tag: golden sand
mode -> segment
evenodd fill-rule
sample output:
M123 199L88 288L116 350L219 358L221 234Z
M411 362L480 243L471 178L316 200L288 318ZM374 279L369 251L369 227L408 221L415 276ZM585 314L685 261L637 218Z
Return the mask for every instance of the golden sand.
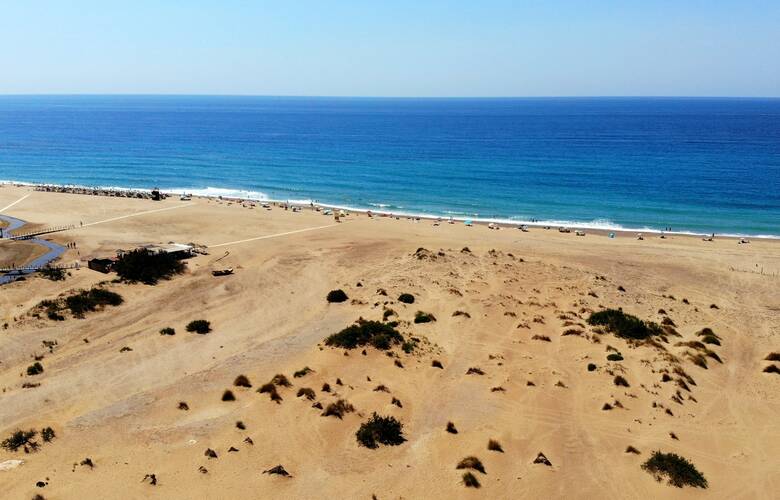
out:
M58 436L34 453L0 451L0 462L23 459L23 464L0 471L2 498L30 498L38 492L48 499L119 498L484 498L776 498L780 483L780 375L763 372L768 353L780 350L780 244L758 240L744 246L729 238L707 242L691 237L608 238L595 233L582 237L537 229L526 232L351 215L342 223L307 209L300 213L208 199L153 201L33 192L30 188L2 187L0 207L32 194L5 213L36 224L85 226L51 236L56 242L77 244L60 261L83 265L63 282L36 277L0 288L0 385L0 439L17 429L52 427ZM32 316L39 301L114 278L85 268L86 258L112 256L117 249L169 241L211 246L209 253L189 259L186 273L154 286L118 283L105 285L125 298L123 305L59 322ZM386 307L395 311L401 333L420 340L411 355L396 347L394 358L374 349L345 351L324 346L322 339L361 318L381 320ZM661 322L664 309L681 335L658 348L595 332L585 321L590 312L618 307L645 320ZM709 481L709 489L677 488L656 480L639 466L656 450L678 453L693 462ZM358 445L355 431L374 412L401 420L407 442L372 450ZM707 370L691 361L692 348L675 344L692 341L704 326L720 336L722 346L707 345L723 362L707 357ZM480 458L486 473L473 471L482 488L466 488L456 464L468 455ZM255 390L277 374L285 374L294 386L279 389L280 405ZM341 419L322 416L312 403L325 405L344 398L356 408ZM214 330L205 336L185 332L186 323L200 318L210 321ZM343 289L351 300L329 305L324 297L332 289ZM25 375L36 354L46 371L39 375ZM416 311L434 314L436 322L414 324ZM675 366L696 382L681 390ZM292 478L261 473L281 464ZM212 269L233 266L234 275L214 278ZM232 386L240 373L249 378L252 389ZM315 401L295 396L302 387L314 389ZM414 305L397 302L400 293L414 294ZM620 351L624 361L606 361L611 351ZM553 465L532 463L541 451ZM236 401L221 401L225 389L233 390ZM306 366L314 371L296 379L292 374ZM158 334L163 327L176 328L174 337ZM499 443L504 452L488 450L491 438ZM614 385L616 374L625 378L629 387ZM141 479L155 473L156 487ZM41 342L57 340L52 353ZM77 464L90 457L94 467ZM451 421L459 433L444 430ZM466 373L477 367L484 375Z

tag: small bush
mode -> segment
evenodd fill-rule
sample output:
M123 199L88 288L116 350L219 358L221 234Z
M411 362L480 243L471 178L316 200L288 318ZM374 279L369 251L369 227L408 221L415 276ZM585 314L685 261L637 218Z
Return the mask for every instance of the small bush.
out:
M225 390L222 396L221 400L224 401L235 401L235 397L232 391L228 390Z
M394 397L393 397L390 403L400 408L403 408L402 404L400 400Z
M41 373L43 373L44 369L41 363L40 362L36 362L29 366L28 366L26 371L28 376L32 376L37 375Z
M344 291L340 289L336 289L338 290L333 290L328 293L326 298L329 303L341 303L347 301L348 297Z
M406 353L407 354L411 354L417 346L417 342L413 340L411 341L404 341L401 346L402 351Z
M551 340L549 336L543 335L539 335L537 334L530 337L534 340L538 340L547 342L551 342Z
M123 253L114 264L114 268L120 278L129 282L140 282L150 285L154 285L161 279L168 279L184 271L185 265L174 255L164 252L155 252L142 248Z
M433 360L432 363L432 367L443 369L443 366L441 362L437 360Z
M780 361L780 352L772 352L764 358L767 361Z
M390 393L390 390L383 384L381 384L372 389L376 392L383 392Z
M488 450L493 451L495 451L503 453L504 451L502 447L499 442L495 441L497 440L490 439L488 443Z
M37 434L37 431L31 429L27 431L18 430L11 434L11 436L0 442L0 446L6 450L14 452L18 450L18 448L30 446L31 448L36 449L37 445L33 440Z
M467 487L480 488L481 486L478 480L474 474L470 472L465 472L462 477L464 485Z
M588 371L591 372L596 370L597 368L596 364L592 363L588 363L587 368Z
M313 370L307 366L302 369L297 371L293 374L294 378L300 378L305 376L313 372Z
M623 376L619 375L618 375L614 377L613 381L616 386L629 387L630 387L629 383L628 382Z
M64 299L64 305L72 313L74 317L82 318L86 312L90 312L95 311L109 305L112 306L117 306L123 303L123 299L119 294L100 288L93 288L89 290L81 290L74 294L69 296Z
M50 427L46 427L42 429L41 430L41 436L43 441L47 443L52 441L56 436L56 434L54 430Z
M702 338L702 342L706 344L710 344L720 346L721 344L720 340L717 336L711 335L707 335L703 337Z
M458 434L458 431L453 422L448 422L446 427L446 431L449 433L454 434Z
M417 311L414 318L414 323L416 324L434 322L436 321L435 315L421 311Z
M179 402L178 407L179 410L183 410L185 411L189 410L189 407L187 403L185 402Z
M277 374L271 379L270 383L274 384L276 386L287 387L291 387L292 384L291 384L286 376L282 374Z
M238 375L234 381L233 385L239 387L251 388L253 386L252 385L248 378L244 375Z
M486 475L485 469L482 463L477 457L473 456L468 456L460 461L457 465L455 469L471 469L476 470Z
M611 354L607 355L607 360L610 361L616 362L621 361L623 361L623 356L619 353L609 353Z
M39 272L44 277L52 281L60 281L65 280L66 275L64 270L60 268L51 267L47 266L48 267L41 268Z
M763 369L763 372L767 373L771 373L780 374L780 368L776 365L772 364L767 366Z
M390 308L383 310L383 321L387 321L389 317L396 315L397 315L395 311L392 309L388 309Z
M630 445L626 448L625 453L640 454L640 451L633 446Z
M638 318L622 311L618 309L608 309L592 313L587 321L589 325L598 326L603 326L608 331L620 337L633 339L642 340L661 333L661 329L656 323L650 322L646 323Z
M464 311L456 310L452 315L453 317L462 316L466 318L471 318L471 317L469 313Z
M322 414L323 417L331 416L335 416L341 420L345 414L349 413L354 412L354 407L350 403L340 398L337 402L332 403L327 406Z
M384 417L373 413L372 417L367 421L362 424L356 433L356 437L359 444L370 449L376 449L380 444L393 446L399 445L406 441L402 431L403 424L392 416Z
M583 332L582 330L575 328L571 328L566 330L562 333L562 336L581 336Z
M206 320L200 319L198 320L194 320L186 325L186 331L201 334L206 334L211 332L210 322Z
M484 371L482 370L478 367L471 367L467 370L466 374L469 375L471 374L484 375Z
M324 341L327 346L340 347L347 349L353 349L359 346L371 345L380 350L387 350L393 345L403 342L403 336L391 325L375 321L371 321L359 320L357 323L350 326L337 333L330 336Z
M398 301L407 304L413 304L415 301L415 297L411 294L407 293L403 293L398 297Z
M166 328L163 328L159 331L160 335L168 335L170 336L175 335L175 331L173 328L169 327L164 327Z
M660 481L664 476L668 478L669 484L680 488L684 486L690 486L703 488L707 488L708 484L706 479L696 468L693 464L683 457L673 453L663 453L659 451L654 451L651 457L642 465L642 469L653 475Z

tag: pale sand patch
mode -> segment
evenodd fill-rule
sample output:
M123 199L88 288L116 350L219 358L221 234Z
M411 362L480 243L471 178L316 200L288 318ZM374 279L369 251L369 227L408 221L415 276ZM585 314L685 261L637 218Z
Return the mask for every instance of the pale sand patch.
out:
M763 373L767 353L780 350L780 298L777 294L780 244L757 240L746 246L724 238L708 244L697 238L580 237L541 230L493 230L352 215L338 232L321 213L242 208L239 204L200 199L190 203L36 193L36 204L16 204L13 215L34 223L56 225L90 220L103 222L55 237L78 244L65 258L81 261L145 243L218 242L219 251L187 260L187 274L155 286L108 284L126 299L119 307L62 322L38 321L27 314L40 300L112 278L83 268L63 283L35 278L0 289L0 344L0 439L17 428L54 427L58 437L0 480L8 498L31 498L35 482L49 476L46 498L296 498L558 498L774 498L779 484L780 376ZM682 334L663 345L697 384L689 392L661 378L669 360L651 347L635 347L609 334L597 336L585 322L588 311L617 306L646 320L661 321L663 308ZM360 318L382 320L385 307L395 310L403 334L420 340L418 352L391 358L373 349L345 352L320 345L324 338ZM678 489L657 482L639 467L656 448L688 457L710 482L709 490ZM355 431L375 411L401 420L407 443L371 450L357 446ZM691 363L679 341L693 341L702 327L713 328L723 345L708 345L724 362L710 359L706 370ZM479 457L486 469L480 490L466 490L454 465L469 454ZM343 418L325 417L297 392L304 387L315 390L315 400L325 405L343 397L357 409ZM280 389L281 405L254 391L278 373L287 375L294 387ZM214 332L203 336L184 332L188 321L202 318L211 321ZM231 252L217 264L235 269L235 275L216 278L209 271L227 246ZM327 305L325 297L331 289L343 289L351 300ZM24 188L5 187L0 193L8 203L28 193ZM24 374L36 354L46 371L32 378ZM279 463L294 476L290 479L261 473ZM434 314L436 322L413 324L417 310ZM607 362L607 345L623 353L623 362ZM240 373L250 378L251 389L231 385ZM414 305L400 304L396 298L405 291L416 296ZM149 472L158 475L158 487L140 481ZM505 453L487 450L488 439L499 441ZM553 467L532 463L541 450ZM17 460L21 455L0 450L0 460ZM612 379L620 373L631 387L615 386ZM602 405L619 400L623 407L604 412ZM72 467L87 456L96 468ZM226 388L237 396L234 402L220 401ZM52 353L42 346L43 339L59 342ZM309 366L314 372L295 379L292 373ZM583 335L561 336L567 328L582 329ZM176 328L174 337L158 334L162 327ZM465 375L470 367L479 367L485 375ZM429 250L421 260L413 255L420 246ZM206 447L216 451L218 459L204 457ZM451 420L459 434L444 431ZM630 444L642 454L624 453ZM373 390L382 383L391 393ZM24 382L42 384L23 390ZM265 239L267 244L240 244Z

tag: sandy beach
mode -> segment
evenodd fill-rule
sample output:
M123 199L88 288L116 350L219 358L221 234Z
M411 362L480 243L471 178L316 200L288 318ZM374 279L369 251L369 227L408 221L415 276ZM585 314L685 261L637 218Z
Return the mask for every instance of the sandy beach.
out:
M737 239L647 235L643 242L626 233L613 239L593 230L583 237L532 227L529 232L351 214L340 222L307 208L299 212L207 198L152 200L41 192L30 187L0 186L0 208L35 227L77 226L45 237L69 247L58 263L81 265L60 282L35 275L0 288L0 440L17 430L52 428L57 436L30 453L0 449L0 492L8 499L155 498L348 498L383 499L466 498L776 498L780 487L780 375L763 371L780 363L764 359L780 349L780 241L756 239L741 245ZM186 272L154 285L113 283L115 277L85 268L89 258L115 256L117 250L171 242L196 244L206 251L186 260ZM325 345L324 339L361 319L398 321L397 329L415 347L387 352L370 347L347 350ZM645 321L672 323L676 334L660 345L639 344L596 329L586 321L591 312L619 308ZM40 301L101 284L124 299L121 305L56 322L38 314ZM640 468L655 450L676 453L690 460L707 479L708 489L672 487ZM359 445L355 431L375 412L402 422L404 443L370 449ZM0 241L0 266L34 258L40 250L23 242ZM458 462L471 455L480 459L486 473L472 471L482 487L466 488ZM256 390L281 373L292 385L278 387L279 403ZM355 408L341 417L322 416L322 408L343 398ZM186 332L185 325L199 318L210 322L212 331L204 336ZM695 346L705 328L711 329L721 345ZM328 291L341 289L349 299L329 304ZM291 477L262 473L281 464ZM435 321L414 323L418 311L435 316ZM214 277L212 270L233 267L233 275ZM45 370L28 376L27 367L38 361ZM237 376L245 375L252 387L234 386ZM313 400L297 394L302 387L314 390ZM413 294L414 304L399 302L402 293ZM222 401L225 390L233 391L235 401ZM541 452L551 465L533 463ZM697 364L700 352L716 353ZM175 335L160 335L165 327L175 328ZM493 439L503 451L487 449ZM458 433L445 430L451 421Z

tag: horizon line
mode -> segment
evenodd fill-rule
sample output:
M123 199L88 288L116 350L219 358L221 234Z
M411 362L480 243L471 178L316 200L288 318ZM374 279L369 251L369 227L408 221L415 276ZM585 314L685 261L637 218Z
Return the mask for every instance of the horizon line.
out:
M519 95L496 96L470 95L436 96L368 95L345 95L335 94L331 95L281 94L225 93L158 93L154 92L124 93L99 92L95 93L68 92L54 93L0 93L0 97L142 97L247 97L270 98L301 98L324 99L461 99L489 100L494 99L780 99L780 95L755 96L747 95L632 95L625 94L609 95Z

